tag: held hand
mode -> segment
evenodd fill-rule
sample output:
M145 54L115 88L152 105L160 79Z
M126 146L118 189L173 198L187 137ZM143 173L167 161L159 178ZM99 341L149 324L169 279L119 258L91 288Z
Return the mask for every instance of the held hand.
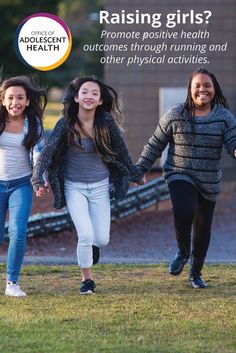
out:
M234 151L234 158L236 158L236 148Z
M137 183L138 185L142 185L146 184L147 180L145 174L142 179L140 179Z
M49 192L49 190L47 186L46 185L44 186L40 186L38 190L36 192L36 197L41 197L47 193L45 192Z

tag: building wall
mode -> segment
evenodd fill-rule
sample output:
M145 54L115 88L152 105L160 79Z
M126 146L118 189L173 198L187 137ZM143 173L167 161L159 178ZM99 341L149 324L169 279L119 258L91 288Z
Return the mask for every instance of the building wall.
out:
M236 5L235 0L227 0L223 1L215 0L198 0L198 2L190 0L160 0L156 1L152 0L132 0L128 1L124 0L107 0L105 8L109 13L119 12L123 9L131 13L138 9L142 12L167 14L171 12L175 12L179 9L183 12L187 12L191 10L202 13L205 9L213 12L208 25L190 25L192 24L179 25L168 31L191 31L206 30L210 32L210 39L192 39L193 43L218 43L222 44L228 41L228 47L226 52L215 52L207 53L209 58L210 64L206 65L196 64L152 64L143 66L140 68L136 66L128 67L124 64L105 64L105 77L107 82L118 90L122 97L125 109L125 126L126 132L125 137L133 158L135 162L140 154L143 146L153 132L158 122L159 116L159 87L186 87L189 75L197 68L201 66L205 67L215 74L223 90L225 96L228 98L232 112L236 115L236 77L235 73L236 67L236 43L235 39L236 33ZM157 28L152 28L148 25L107 24L104 28L108 31L154 31L167 30L164 26ZM235 167L235 161L228 157L224 156L224 168ZM106 39L104 43L130 43L130 40ZM157 39L156 43L165 41L168 44L168 40ZM129 52L114 55L128 56ZM172 43L182 43L184 40L176 40ZM142 56L148 55L142 52ZM206 54L199 54L204 57ZM144 43L149 43L148 40ZM156 42L151 41L152 44Z

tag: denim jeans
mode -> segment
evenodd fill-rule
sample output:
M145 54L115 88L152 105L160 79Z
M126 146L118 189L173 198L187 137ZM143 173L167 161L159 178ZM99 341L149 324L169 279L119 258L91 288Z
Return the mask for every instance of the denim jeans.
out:
M8 255L7 260L7 280L12 281L17 281L19 276L20 270L22 265L26 247L27 224L32 203L32 187L30 181L30 175L19 179L8 181L0 181L0 243L3 240L7 210L9 210L9 225L8 229L9 239Z
M92 246L93 244L100 248L108 244L110 233L110 206L109 183L109 177L101 181L90 183L65 181L65 194L68 210L77 231L78 238L77 253L78 265L82 268L90 268L93 262L92 255Z

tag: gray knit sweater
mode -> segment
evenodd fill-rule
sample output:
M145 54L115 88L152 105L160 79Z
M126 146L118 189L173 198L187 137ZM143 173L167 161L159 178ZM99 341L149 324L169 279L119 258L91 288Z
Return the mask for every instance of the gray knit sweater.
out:
M39 187L44 185L43 174L48 170L48 179L54 195L54 207L60 209L66 205L64 190L64 184L66 164L66 156L69 145L67 136L68 132L67 123L63 116L57 123L45 147L37 160L37 162L33 171L33 175L31 180L34 190L37 191ZM136 182L140 180L142 176L140 169L136 166L133 165L131 158L120 130L117 125L111 114L107 112L101 112L99 118L101 123L102 123L107 127L110 141L109 146L115 154L115 156L111 156L105 153L102 157L108 168L110 173L110 194L111 198L120 199L124 198L128 190L129 184L131 181Z
M164 172L164 176L168 184L175 180L184 180L193 184L207 200L215 201L220 190L222 178L222 150L224 145L228 154L232 156L236 147L236 120L229 110L216 105L209 114L203 117L193 117L193 123L195 127L195 138L193 137L190 122L185 122L183 118L179 122L179 114L183 108L183 104L179 104L170 109L160 120L155 132L144 147L143 151L137 165L145 172L149 170L157 158L161 157L163 151L169 142L167 158L163 167Z

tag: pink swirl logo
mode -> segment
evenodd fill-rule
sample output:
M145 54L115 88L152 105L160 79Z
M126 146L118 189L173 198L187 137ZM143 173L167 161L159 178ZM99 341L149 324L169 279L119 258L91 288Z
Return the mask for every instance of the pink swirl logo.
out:
M72 46L72 39L70 31L68 27L62 19L50 13L35 13L23 20L19 25L15 33L14 40L14 47L17 55L21 62L30 67L43 71L47 71L52 70L60 66L69 56Z

